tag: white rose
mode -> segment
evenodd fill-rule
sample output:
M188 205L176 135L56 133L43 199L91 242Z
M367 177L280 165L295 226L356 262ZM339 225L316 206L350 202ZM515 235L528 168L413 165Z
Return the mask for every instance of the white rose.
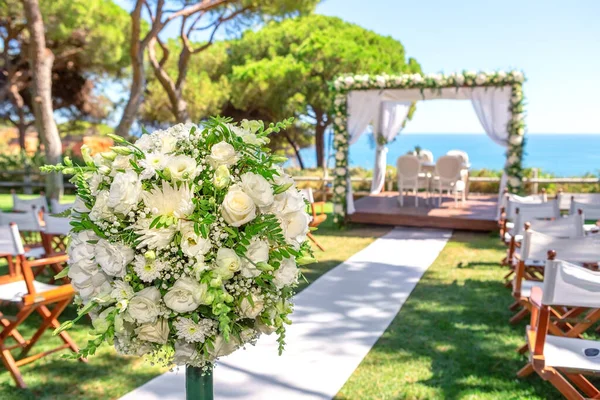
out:
M153 323L146 323L135 329L138 339L160 344L166 344L169 336L169 327L167 319L160 318Z
M464 84L465 80L463 75L457 75L455 79L457 85L459 85L459 86Z
M229 170L226 165L221 165L216 168L213 180L213 183L217 189L222 189L229 185L231 179L231 175Z
M139 323L146 323L155 321L159 313L159 304L161 297L159 290L154 287L148 287L136 293L133 298L131 298L128 309L129 315Z
M241 316L246 318L255 319L262 311L264 307L264 302L262 298L251 293L252 303L247 296L243 298L240 304L240 308Z
M346 169L340 167L335 169L335 172L337 176L345 176L346 174Z
M118 277L123 277L126 271L126 267L134 258L134 251L129 247L119 243L111 243L103 239L100 239L95 249L95 259L102 269L107 275Z
M237 155L232 145L226 142L222 141L214 145L211 150L211 153L208 157L209 162L214 169L221 165L231 166L237 162Z
M502 71L499 71L498 74L498 78L501 79L505 79L507 75L506 72Z
M509 143L513 145L519 145L522 143L523 139L523 137L518 135L511 135L511 136L509 139Z
M345 193L345 188L342 186L336 186L334 190L335 192L336 193L340 195L344 193Z
M274 277L273 282L276 287L280 289L285 286L289 286L298 282L298 275L299 271L293 258L287 258L283 259L279 267L274 273Z
M113 162L110 165L111 170L109 175L115 177L118 173L122 173L121 170L127 170L131 169L131 165L130 160L133 160L133 157L130 155L117 155Z
M142 189L142 185L136 172L130 170L124 173L117 173L111 185L107 205L113 209L115 213L127 214L136 207L139 202Z
M250 196L249 196L237 186L232 186L225 197L221 206L221 213L225 221L229 224L235 227L238 227L252 220L256 217L256 207L254 202Z
M154 145L154 140L153 140L155 135L148 134L144 134L136 140L135 145L141 150L145 152L148 152L153 149Z
M268 181L263 176L250 172L248 172L241 175L241 189L249 196L250 196L258 207L266 207L273 203L274 199L273 189Z
M182 277L176 281L174 285L168 290L163 299L167 307L179 313L191 312L198 308L199 305L204 304L203 299L205 299L208 289L207 285L203 283L202 284L189 277Z
M246 257L251 261L243 260L241 271L241 275L247 278L251 278L260 275L261 271L256 268L255 264L262 262L268 262L269 258L269 246L267 242L262 240L253 240L247 248Z
M239 257L234 250L222 247L217 251L216 262L216 266L215 273L220 276L223 280L227 280L232 278L235 272L239 271L241 266L241 261Z
M343 211L343 206L339 204L336 204L334 207L334 212L337 214L343 214L344 210Z
M198 354L194 343L188 343L183 340L179 340L175 342L175 353L173 359L173 363L176 365L183 365L190 364L190 362L196 358Z
M205 255L211 249L212 245L209 239L196 234L192 223L187 223L182 226L182 230L181 247L183 253L190 257L196 258Z
M339 161L344 160L345 158L345 154L342 152L336 152L335 158Z
M163 154L169 154L175 151L176 150L177 138L174 137L164 132L161 132L160 137L160 152Z
M171 156L167 161L167 165L165 169L166 174L173 181L184 181L193 180L198 174L199 170L198 170L196 161L191 157L184 155Z
M284 214L281 219L281 225L287 241L292 243L296 242L299 244L306 240L306 235L309 231L309 225L310 220L308 214L303 210L292 213Z
M519 187L521 184L520 180L518 178L514 177L510 177L509 180L509 182L510 186L515 187Z
M103 190L96 195L95 202L90 212L89 216L92 221L96 221L106 219L112 216L113 214L112 210L108 207L109 191Z
M303 197L299 191L295 189L292 189L280 194L275 196L275 200L271 208L271 211L280 214L284 214L297 212L305 209L306 205L305 201Z
M209 353L215 358L228 355L234 352L239 346L239 342L231 334L228 342L224 339L223 335L218 335L215 339L213 343L213 349L208 349Z
M475 82L480 85L486 82L487 80L487 76L484 74L480 74L476 76Z

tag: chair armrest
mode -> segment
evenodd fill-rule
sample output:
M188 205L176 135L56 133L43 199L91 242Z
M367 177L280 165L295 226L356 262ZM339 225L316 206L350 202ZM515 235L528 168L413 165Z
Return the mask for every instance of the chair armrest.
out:
M31 267L36 267L50 265L55 264L64 263L68 261L68 255L64 254L60 255L58 255L44 258L35 260L27 261L27 264Z
M532 287L531 292L529 300L532 305L537 308L541 308L542 306L542 297L543 293L542 288L538 287Z

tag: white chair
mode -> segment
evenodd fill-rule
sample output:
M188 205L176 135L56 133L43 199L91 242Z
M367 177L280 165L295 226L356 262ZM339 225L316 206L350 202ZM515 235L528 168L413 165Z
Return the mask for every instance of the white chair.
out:
M583 375L596 375L600 373L599 341L548 334L555 323L551 318L555 316L552 307L589 308L600 309L600 273L583 268L565 261L549 259L546 263L546 274L543 287L534 289L530 301L532 310L530 323L526 329L527 345L530 351L529 364L518 372L518 376L523 377L534 371L541 377L551 383L568 399L598 398L600 391Z
M42 237L42 242L45 249L46 255L65 253L67 245L66 240L72 228L70 224L71 218L54 217L48 214L44 214L44 224L45 222L44 231L41 233Z
M583 202L572 199L570 206L570 215L577 213L578 210L581 210L588 219L593 220L600 220L600 204L598 204ZM595 224L587 224L583 227L587 233L597 232L599 227Z
M417 155L414 151L413 154L417 156L421 162L432 163L434 162L434 158L433 153L429 150L425 149L421 149Z
M418 202L419 198L418 191L425 188L427 197L427 204L429 204L429 178L425 175L421 173L421 162L417 156L408 154L410 155L403 155L397 159L397 176L399 196L398 201L400 206L404 206L404 190L411 190L414 192L415 200L415 204L418 208Z
M7 226L13 223L17 224L20 228L20 232L25 238L28 245L26 253L27 257L39 258L45 255L45 250L40 241L39 243L40 235L44 228L40 223L39 214L35 206L30 206L29 211L27 212L4 212L0 211L0 226Z
M299 190L304 199L308 202L310 206L309 221L309 228L317 228L322 223L326 221L327 215L324 210L325 205L325 201L315 201L313 192L313 188L305 188ZM317 241L313 234L309 231L306 236L322 251L325 251L324 247ZM317 212L317 206L320 208L319 212Z
M545 202L544 197L538 195L523 197L510 195L505 197L505 200L502 207L501 220L502 232L505 233L514 228L514 223L516 216L516 209L519 208L521 212L528 213L532 209L536 209L538 214L535 219L546 218L556 218L560 217L560 210L558 206L558 201L555 199ZM543 211L548 213L545 217L541 217Z
M600 193L570 193L559 191L557 196L559 200L560 209L563 210L567 210L567 211L571 209L571 204L572 200L576 200L577 202L590 204L591 205L600 205Z
M50 201L51 208L51 212L54 214L58 214L72 208L74 204L74 202L68 203L61 203L56 199L52 198Z
M469 162L469 158L468 154L464 151L460 150L450 150L445 154L451 156L455 156L461 158L463 166L468 169L470 165Z
M48 211L49 209L47 200L43 193L38 197L30 199L23 199L19 198L14 190L11 191L13 203L13 207L12 211L21 212L28 212L34 205L38 210L43 210Z
M465 183L461 178L462 160L458 157L445 155L439 158L436 163L433 187L434 191L439 191L438 206L441 206L443 192L453 193L455 202L455 207L458 203L458 192L462 194L461 200L464 205L465 199Z

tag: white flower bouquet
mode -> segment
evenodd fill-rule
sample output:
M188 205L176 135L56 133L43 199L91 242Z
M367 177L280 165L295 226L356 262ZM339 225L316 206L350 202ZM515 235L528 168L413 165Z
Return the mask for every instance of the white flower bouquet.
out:
M134 145L117 136L111 136L119 144L110 151L92 156L84 149L85 166L75 166L68 158L60 166L46 166L45 170L72 174L77 190L77 201L71 212L72 231L68 250L69 266L65 270L77 293L76 300L81 306L77 319L89 313L94 327L92 339L79 356L93 355L100 343L111 343L120 354L143 356L165 365L187 365L210 371L215 360L257 340L261 334L276 332L281 353L292 307L291 299L299 276L298 263L314 261L306 236L309 222L305 201L289 176L278 165L286 159L271 154L265 145L271 132L286 128L292 120L266 127L259 121L244 121L236 126L226 119L213 119L201 126L182 124L141 136ZM58 330L68 329L75 321L64 323Z

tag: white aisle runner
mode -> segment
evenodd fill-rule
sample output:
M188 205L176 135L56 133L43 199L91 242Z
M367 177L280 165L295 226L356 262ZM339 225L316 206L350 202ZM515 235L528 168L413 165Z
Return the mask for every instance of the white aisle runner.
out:
M275 335L261 337L257 345L237 352L219 362L215 370L214 390L216 399L294 400L299 399L331 399L340 389L394 318L425 271L434 261L451 235L451 231L427 229L396 228L321 277L295 297L295 311L292 316L293 324L288 327L286 351L280 358L277 354L277 344ZM185 372L181 367L179 371L165 373L126 395L120 400L185 400Z

